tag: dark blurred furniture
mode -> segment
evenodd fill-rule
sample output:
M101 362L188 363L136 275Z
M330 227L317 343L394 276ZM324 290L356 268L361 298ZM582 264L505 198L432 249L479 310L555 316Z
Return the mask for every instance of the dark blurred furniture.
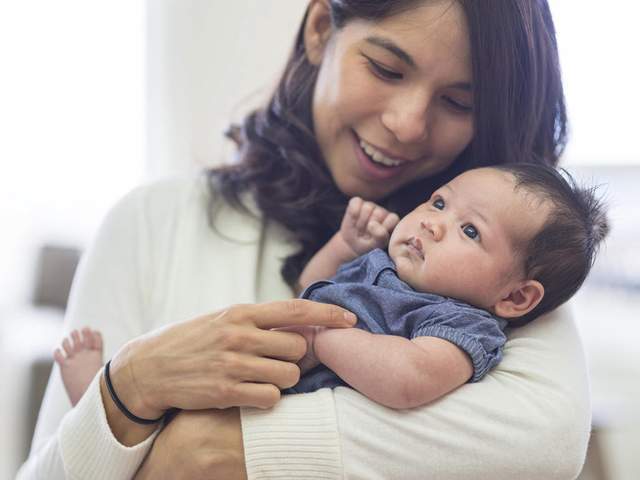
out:
M81 251L77 248L66 246L44 244L38 254L31 304L32 316L36 319L39 311L44 310L48 311L47 320L58 313L61 328L73 278L81 256ZM41 353L36 353L29 368L30 380L28 390L28 417L26 421L24 441L24 460L27 457L36 423L37 417L52 367L51 351Z

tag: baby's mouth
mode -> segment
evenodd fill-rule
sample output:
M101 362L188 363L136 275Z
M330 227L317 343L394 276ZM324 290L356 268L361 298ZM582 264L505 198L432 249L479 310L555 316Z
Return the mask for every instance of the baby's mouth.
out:
M424 260L424 253L422 243L420 239L416 237L412 236L410 236L406 243L410 251L411 250L412 251L423 260Z

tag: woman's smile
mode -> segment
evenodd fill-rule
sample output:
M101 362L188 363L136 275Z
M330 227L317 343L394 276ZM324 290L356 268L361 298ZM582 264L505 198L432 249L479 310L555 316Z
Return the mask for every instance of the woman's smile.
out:
M373 180L386 180L401 175L411 166L411 162L407 161L402 161L386 156L365 141L361 139L354 132L353 141L354 151L358 161L363 177Z

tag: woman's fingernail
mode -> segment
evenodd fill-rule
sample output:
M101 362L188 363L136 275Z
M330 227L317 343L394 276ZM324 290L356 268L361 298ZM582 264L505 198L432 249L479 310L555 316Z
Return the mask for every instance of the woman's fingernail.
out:
M354 313L350 312L345 312L344 315L345 320L349 323L352 324L356 323L357 319L356 315Z

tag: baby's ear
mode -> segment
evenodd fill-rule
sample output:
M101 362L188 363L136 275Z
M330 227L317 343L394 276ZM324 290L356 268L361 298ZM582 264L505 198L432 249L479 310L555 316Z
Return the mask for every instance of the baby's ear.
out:
M501 318L515 318L523 316L535 308L543 298L544 294L544 288L542 284L535 280L524 280L517 285L506 297L498 301L494 306L494 313Z

